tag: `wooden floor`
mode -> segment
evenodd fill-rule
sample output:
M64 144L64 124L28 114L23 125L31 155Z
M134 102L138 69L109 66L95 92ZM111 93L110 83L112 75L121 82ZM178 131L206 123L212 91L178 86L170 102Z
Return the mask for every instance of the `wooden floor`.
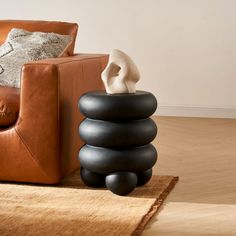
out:
M172 236L229 236L236 236L236 119L230 119L185 118L169 117L153 117L157 122L159 130L158 136L154 142L159 152L159 158L157 164L154 169L154 174L163 174L178 175L180 178L179 182L166 200L165 204L159 212L148 225L143 235Z

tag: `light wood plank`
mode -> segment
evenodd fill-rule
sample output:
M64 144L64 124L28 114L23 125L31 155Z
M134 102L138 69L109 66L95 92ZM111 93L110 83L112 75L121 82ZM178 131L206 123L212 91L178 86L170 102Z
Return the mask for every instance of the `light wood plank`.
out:
M164 117L154 117L159 129L158 137L153 141L158 150L159 156L158 162L154 168L154 174L167 174L180 176L179 182L167 199L165 204L160 211L149 224L143 235L178 236L200 236L211 235L236 236L236 119L218 119L198 118Z

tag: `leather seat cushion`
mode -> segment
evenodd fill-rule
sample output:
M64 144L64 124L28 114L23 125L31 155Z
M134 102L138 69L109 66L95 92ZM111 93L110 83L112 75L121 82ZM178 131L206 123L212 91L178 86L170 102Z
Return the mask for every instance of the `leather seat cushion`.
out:
M0 127L8 127L13 125L16 121L18 117L20 102L20 89L16 88L6 87L0 86Z

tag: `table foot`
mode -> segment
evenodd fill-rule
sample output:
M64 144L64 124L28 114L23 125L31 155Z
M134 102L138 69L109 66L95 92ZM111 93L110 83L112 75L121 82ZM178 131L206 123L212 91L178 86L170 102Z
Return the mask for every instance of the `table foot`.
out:
M106 176L105 182L108 189L112 192L118 195L126 195L134 190L134 189L137 185L137 176L135 173L131 172L115 172Z
M103 175L92 172L82 167L81 166L80 172L81 178L85 184L91 187L101 187L105 186L105 176Z

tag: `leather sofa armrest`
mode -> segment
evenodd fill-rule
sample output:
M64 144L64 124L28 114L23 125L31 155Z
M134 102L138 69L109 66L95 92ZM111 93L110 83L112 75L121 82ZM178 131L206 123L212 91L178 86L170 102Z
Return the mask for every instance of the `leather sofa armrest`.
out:
M21 92L19 117L15 127L15 129L27 147L32 156L43 170L49 179L43 182L56 183L63 176L70 172L78 166L76 163L78 149L82 143L77 134L78 119L83 119L78 113L77 102L80 95L85 92L96 89L96 90L103 89L102 82L100 78L101 72L107 64L108 56L96 54L79 54L69 57L57 58L31 62L23 66L21 78Z

